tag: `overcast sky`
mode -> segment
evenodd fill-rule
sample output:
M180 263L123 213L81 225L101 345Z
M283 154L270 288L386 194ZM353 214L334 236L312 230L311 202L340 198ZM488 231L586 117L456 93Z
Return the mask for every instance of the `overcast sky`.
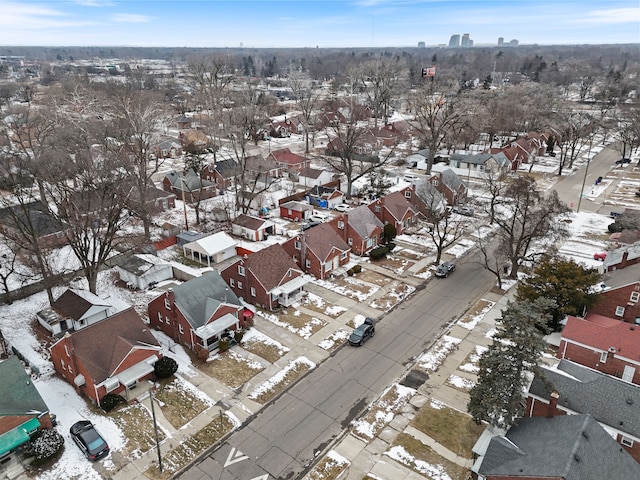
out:
M608 44L640 42L640 0L492 0L353 0L314 1L310 0L258 0L254 1L190 0L139 1L123 0L0 0L0 45L120 46L253 47L412 47L423 41L428 46L448 43L450 35L468 33L476 45L496 45L499 36L507 42L517 38L521 44Z

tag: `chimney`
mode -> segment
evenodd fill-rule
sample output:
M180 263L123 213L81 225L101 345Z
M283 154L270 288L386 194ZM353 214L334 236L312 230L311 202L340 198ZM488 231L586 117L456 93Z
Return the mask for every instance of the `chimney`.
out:
M165 295L166 295L166 299L167 299L171 308L173 308L174 302L174 293L173 288L168 288Z
M627 265L628 255L628 251L624 250L623 254L619 267L617 267L621 269L626 267Z
M547 410L547 418L550 418L555 416L557 411L557 406L559 397L559 393L557 391L553 391L550 396L549 404Z

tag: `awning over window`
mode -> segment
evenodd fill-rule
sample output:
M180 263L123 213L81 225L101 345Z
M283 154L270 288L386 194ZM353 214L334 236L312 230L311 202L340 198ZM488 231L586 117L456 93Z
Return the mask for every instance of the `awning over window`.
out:
M117 374L117 378L120 383L124 385L128 385L153 372L155 367L146 360L145 360Z
M7 432L0 436L0 455L3 455L8 452L28 441L30 438L29 432L32 432L36 430L40 427L40 421L36 418L31 418L31 419L19 426Z
M85 382L85 377L81 374L80 374L76 376L73 381L75 385L79 387L85 385L86 381Z
M205 340L210 338L221 333L226 329L230 327L239 323L239 319L235 316L231 314L227 314L222 317L195 330L196 335L200 338Z

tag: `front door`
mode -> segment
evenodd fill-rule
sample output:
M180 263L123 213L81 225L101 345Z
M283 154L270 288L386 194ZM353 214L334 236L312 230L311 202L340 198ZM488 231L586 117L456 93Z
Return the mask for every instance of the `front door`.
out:
M632 383L635 372L635 368L634 368L630 366L625 366L622 378L622 380L627 382Z

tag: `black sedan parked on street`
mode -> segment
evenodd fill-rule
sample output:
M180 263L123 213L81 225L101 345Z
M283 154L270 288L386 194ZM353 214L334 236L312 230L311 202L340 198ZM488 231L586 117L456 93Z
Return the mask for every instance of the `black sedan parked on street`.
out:
M91 422L86 420L82 420L77 422L70 427L70 434L75 442L89 460L94 461L108 454L109 452L109 447L107 443L97 431Z
M349 344L355 346L360 346L367 340L371 337L375 335L375 321L373 318L367 317L364 322L355 329L350 336L348 340Z

